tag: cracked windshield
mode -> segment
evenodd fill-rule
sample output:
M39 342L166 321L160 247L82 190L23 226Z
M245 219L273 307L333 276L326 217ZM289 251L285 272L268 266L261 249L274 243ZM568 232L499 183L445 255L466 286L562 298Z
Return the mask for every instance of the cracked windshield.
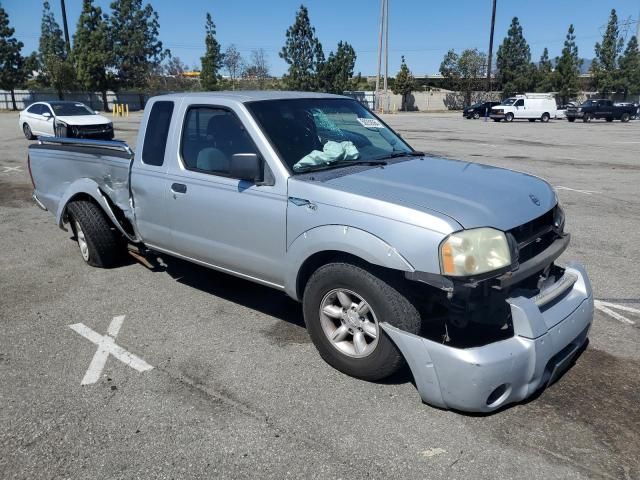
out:
M397 135L376 118L369 111L356 101L343 99L296 99L294 100L272 100L255 102L248 105L283 160L294 173L300 173L357 164L384 164L385 159L412 155L412 149Z

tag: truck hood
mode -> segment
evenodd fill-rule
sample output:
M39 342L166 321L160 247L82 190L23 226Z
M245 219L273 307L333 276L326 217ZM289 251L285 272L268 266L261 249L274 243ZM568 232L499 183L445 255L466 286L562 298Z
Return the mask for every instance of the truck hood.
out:
M418 159L391 164L382 168L374 168L325 181L323 185L339 190L426 211L436 211L453 219L465 228L490 227L508 230L532 220L547 212L557 203L555 192L549 184L540 178L528 174L481 164L426 156Z
M69 125L77 126L94 125L99 125L111 123L109 119L103 116L99 115L73 115L71 116L56 116L56 120L61 121Z

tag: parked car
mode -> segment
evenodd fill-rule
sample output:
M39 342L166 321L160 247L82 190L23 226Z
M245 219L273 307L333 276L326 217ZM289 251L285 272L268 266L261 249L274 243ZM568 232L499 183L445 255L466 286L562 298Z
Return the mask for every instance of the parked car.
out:
M550 94L545 94L527 93L529 94L519 95L507 99L497 106L492 107L490 118L497 122L503 120L509 123L515 119L526 119L532 122L539 120L546 123L552 118L555 118L557 108L555 98Z
M351 98L326 93L267 92L187 93L153 97L146 106L135 153L124 142L51 138L30 146L28 160L36 204L54 214L58 226L73 230L83 261L95 267L116 266L127 245L141 254L174 256L283 291L301 303L307 329L322 358L338 370L362 379L377 380L392 375L407 361L423 401L438 407L487 412L527 398L559 377L585 345L593 316L593 294L585 269L577 263L555 264L569 244L564 215L553 187L539 177L495 167L429 156L415 150L373 113Z
M485 102L480 102L464 108L463 113L463 117L470 119L477 119L481 117L487 116L491 110L493 106L500 104L500 102L494 101L489 101Z
M555 119L566 119L566 110L571 107L575 107L577 103L571 102L570 103L558 106L557 109L556 115Z
M577 119L582 119L583 122L589 122L594 119L605 119L608 123L618 119L622 122L627 122L637 113L637 108L633 104L627 105L618 105L607 99L589 99L577 107L568 108L566 114L567 120L572 123Z
M93 138L110 140L114 138L113 124L109 119L98 114L82 103L70 101L51 101L47 102L35 102L19 113L19 127L27 139L31 140L39 136L53 136L79 138Z

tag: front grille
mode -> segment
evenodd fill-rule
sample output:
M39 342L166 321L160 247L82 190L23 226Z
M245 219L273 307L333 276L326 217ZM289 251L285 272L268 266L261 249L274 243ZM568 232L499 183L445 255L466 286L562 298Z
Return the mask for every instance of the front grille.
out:
M519 256L519 263L523 263L541 253L559 237L554 229L554 208L541 216L527 223L513 229L508 232L512 235L518 244Z

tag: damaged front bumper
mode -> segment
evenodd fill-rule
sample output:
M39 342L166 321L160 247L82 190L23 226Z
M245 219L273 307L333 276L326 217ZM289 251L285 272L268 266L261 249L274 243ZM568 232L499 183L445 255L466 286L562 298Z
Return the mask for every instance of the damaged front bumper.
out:
M468 348L455 348L403 331L384 322L382 327L403 354L412 372L419 392L424 402L434 406L471 412L490 412L510 403L521 401L552 382L564 371L586 343L587 335L593 319L593 296L590 282L583 266L573 263L567 266L563 277L532 298L522 297L509 298L514 333L513 337L478 347Z

